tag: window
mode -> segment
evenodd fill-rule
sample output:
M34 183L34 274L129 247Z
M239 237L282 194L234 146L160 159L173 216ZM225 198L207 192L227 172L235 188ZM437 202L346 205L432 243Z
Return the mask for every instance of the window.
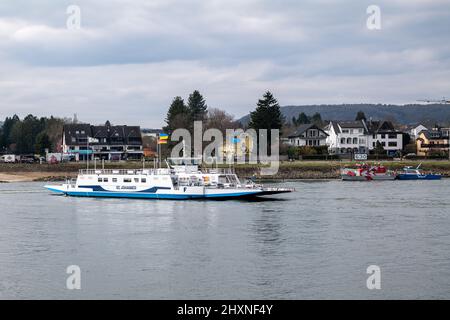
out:
M103 182L102 178L98 178L98 182Z
M85 134L85 131L83 130L82 129L81 134Z
M112 182L117 183L117 178L112 178Z
M384 139L386 138L386 135L385 134L381 134L381 138Z
M348 129L344 129L343 128L342 133L344 133L348 134L349 132L349 130Z
M124 178L123 182L124 180L124 183L131 183L132 179L131 181L131 178Z
M146 183L146 178L142 178L141 181L141 183Z
M381 144L384 148L386 146L386 142L381 142Z
M139 182L139 178L134 178L134 182L137 183Z
M360 138L359 140L359 144L365 144L365 139Z
M358 144L358 138L353 138L353 144Z
M103 181L104 182L108 182L108 178L104 178Z
M388 145L390 147L397 147L397 142L389 142Z
M341 138L341 144L345 144L345 138Z
M351 138L347 138L347 144L351 144L352 143L352 139Z
M376 145L376 143L374 142L372 144L374 148Z
M76 142L76 138L74 137L72 137L71 140L72 143L75 143Z
M388 135L389 139L396 139L397 137L397 135L395 134L390 134Z

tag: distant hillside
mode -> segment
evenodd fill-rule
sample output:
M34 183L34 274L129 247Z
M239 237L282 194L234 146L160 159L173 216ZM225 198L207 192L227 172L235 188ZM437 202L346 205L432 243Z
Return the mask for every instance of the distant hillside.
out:
M311 117L316 112L321 114L323 120L353 120L359 110L363 111L368 119L372 118L375 120L389 120L399 124L404 124L408 125L417 123L432 124L438 123L441 124L450 124L450 105L440 104L432 104L426 105L422 104L400 105L366 104L344 104L342 105L315 105L293 106L286 106L282 107L282 112L289 123L294 116L297 117L302 112ZM238 120L244 125L249 122L249 115Z

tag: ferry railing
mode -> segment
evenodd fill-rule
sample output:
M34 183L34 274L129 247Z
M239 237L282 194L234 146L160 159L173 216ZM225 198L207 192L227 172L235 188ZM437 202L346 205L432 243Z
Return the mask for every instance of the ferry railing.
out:
M80 175L158 175L163 175L167 174L167 175L171 174L169 169L82 169L78 171Z
M79 172L80 175L145 175L166 174L170 174L170 169L164 169L166 168L162 169L80 169ZM211 174L233 174L235 173L233 169L225 168L219 168L215 169L209 168L200 170L204 173ZM194 171L191 173L196 173L199 171Z
M215 174L233 174L235 173L233 169L227 168L207 168L202 170L204 173Z

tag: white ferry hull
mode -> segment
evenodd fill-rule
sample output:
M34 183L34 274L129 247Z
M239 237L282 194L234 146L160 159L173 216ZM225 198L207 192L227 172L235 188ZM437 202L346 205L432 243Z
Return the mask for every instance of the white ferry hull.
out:
M199 170L193 161L192 165L186 164L189 158L181 158L182 165L174 165L167 168L145 169L124 169L80 170L77 179L58 186L45 186L48 190L68 196L81 197L121 198L187 200L192 199L227 199L246 198L290 192L294 190L283 188L267 188L260 185L256 185L252 182L242 184L235 173L225 169Z
M106 191L97 191L92 188L73 188L66 185L58 186L44 186L50 191L68 196L81 197L119 198L150 199L184 200L197 199L212 199L221 200L230 199L249 198L291 192L289 189L269 188L265 189L227 189L208 191L210 190L199 187L190 187L180 188L180 190L170 190L170 193L165 190L158 190L155 192L138 192Z

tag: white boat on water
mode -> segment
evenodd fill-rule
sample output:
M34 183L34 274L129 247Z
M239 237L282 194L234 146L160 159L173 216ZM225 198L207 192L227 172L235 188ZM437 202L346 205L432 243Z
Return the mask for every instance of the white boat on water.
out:
M372 181L383 180L381 181L390 180L395 180L397 175L393 172L388 170L384 166L380 165L372 166L365 164L357 164L357 169L351 168L345 168L341 170L341 179L344 181Z
M248 198L292 192L294 189L265 187L255 184L250 180L242 184L232 169L214 169L200 170L197 159L180 158L171 160L167 164L167 168L141 169L134 170L120 169L92 169L80 170L76 179L61 185L48 185L44 187L51 191L69 196L88 197L127 198L150 199L174 199L178 200L199 199L225 199Z

